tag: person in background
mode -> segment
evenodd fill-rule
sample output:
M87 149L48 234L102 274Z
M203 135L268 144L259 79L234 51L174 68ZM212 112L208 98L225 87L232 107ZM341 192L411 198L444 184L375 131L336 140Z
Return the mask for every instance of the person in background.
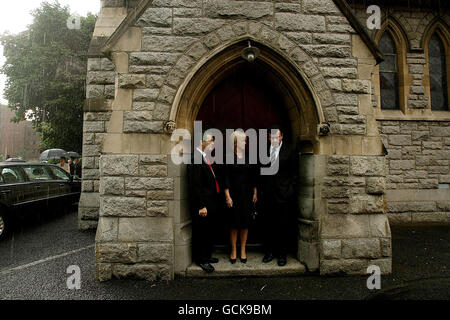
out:
M64 169L66 172L70 173L70 169L69 165L66 161L66 158L65 157L61 157L60 160L60 167Z
M80 179L81 179L82 175L82 166L79 160L80 160L79 158L75 158L73 164L74 172L73 174L71 173L73 175Z

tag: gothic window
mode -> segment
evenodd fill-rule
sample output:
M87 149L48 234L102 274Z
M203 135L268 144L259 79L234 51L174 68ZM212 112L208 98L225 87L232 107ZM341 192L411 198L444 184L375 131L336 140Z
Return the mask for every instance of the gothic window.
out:
M379 49L384 55L385 60L380 65L380 85L381 107L383 109L388 109L392 110L399 109L399 98L398 63L398 59L396 45L392 37L389 32L384 32L384 33L379 42Z
M446 62L445 49L443 44L439 36L435 32L430 39L428 48L429 60L430 85L431 101L431 109L438 111L445 111L449 110L448 107L447 75L446 70Z

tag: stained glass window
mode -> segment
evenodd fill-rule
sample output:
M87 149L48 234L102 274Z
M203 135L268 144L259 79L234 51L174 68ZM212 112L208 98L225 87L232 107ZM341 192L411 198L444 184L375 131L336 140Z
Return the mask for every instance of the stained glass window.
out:
M397 52L395 42L389 32L385 32L382 37L379 43L379 49L384 54L385 60L380 65L380 69L381 109L399 109L399 95L397 57Z
M448 109L447 83L446 64L445 49L441 40L439 36L435 33L431 38L429 42L428 53L429 51L429 64L430 80L431 102L431 109L438 111L447 111Z

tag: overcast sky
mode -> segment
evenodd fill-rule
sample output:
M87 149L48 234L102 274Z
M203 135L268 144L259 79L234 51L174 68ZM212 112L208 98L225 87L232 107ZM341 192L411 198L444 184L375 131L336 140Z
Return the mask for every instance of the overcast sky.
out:
M32 10L38 8L44 0L18 0L8 1L2 0L0 3L0 34L6 31L15 34L25 30L27 25L32 24L32 17L30 13ZM100 11L100 0L59 0L59 3L63 6L69 6L72 13L74 14L85 15L89 12L96 14ZM7 102L3 96L4 87L6 79L4 75L0 74L0 103L7 104ZM3 54L3 47L0 45L0 65L3 65L5 61ZM47 2L53 3L56 0L48 0Z

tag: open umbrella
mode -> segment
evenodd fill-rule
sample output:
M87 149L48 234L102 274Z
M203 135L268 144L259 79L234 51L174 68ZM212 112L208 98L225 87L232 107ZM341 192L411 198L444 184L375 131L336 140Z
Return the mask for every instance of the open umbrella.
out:
M61 149L50 149L43 151L40 156L40 161L45 161L57 159L61 159L61 157L67 157L67 154L65 150Z
M70 158L81 158L81 157L77 152L69 151L70 152L66 152L67 157Z

